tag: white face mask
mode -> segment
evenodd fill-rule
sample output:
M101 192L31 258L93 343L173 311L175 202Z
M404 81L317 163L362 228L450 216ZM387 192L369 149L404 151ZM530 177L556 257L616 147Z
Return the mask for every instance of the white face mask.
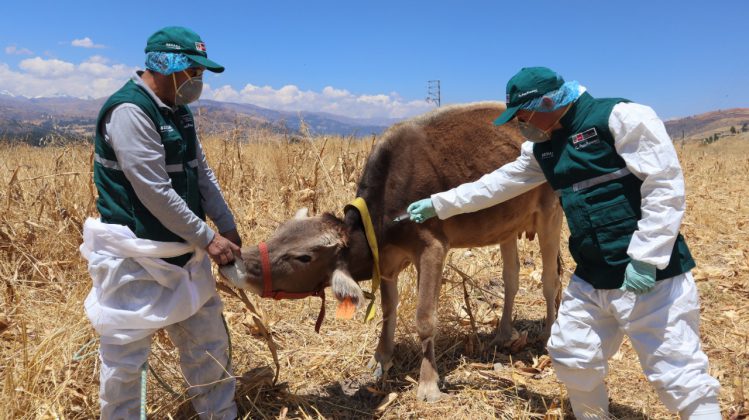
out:
M530 123L531 120L536 111L533 111L528 120L524 122L518 120L518 126L521 133L527 140L536 143L542 143L550 140L553 127L563 118L570 106L568 105L558 119L547 129L543 130Z
M518 121L518 126L521 133L526 139L530 141L535 143L539 143L544 142L550 140L551 134L550 130L543 130L527 122Z
M176 82L176 77L173 73L173 78L175 89L175 99L174 101L175 105L186 105L199 99L201 95L203 86L202 75L191 77L185 72L189 78L177 87Z

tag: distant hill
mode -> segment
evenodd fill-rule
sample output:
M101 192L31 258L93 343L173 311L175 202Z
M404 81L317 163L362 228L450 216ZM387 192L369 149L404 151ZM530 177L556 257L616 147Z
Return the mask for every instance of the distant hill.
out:
M0 93L0 139L22 139L34 144L45 138L57 135L68 138L83 138L87 136L86 132L93 129L94 122L99 109L103 103L104 99L95 100L66 97L38 98L29 98L13 96L6 93Z
M673 140L679 140L683 138L686 140L700 140L718 133L722 135L730 132L732 126L738 133L744 128L749 131L749 108L736 108L727 110L720 110L683 118L671 120L665 122L666 129Z
M294 136L300 132L302 120L310 133L316 135L370 136L382 133L387 127L399 121L398 119L357 119L319 112L299 112L277 111L249 104L228 103L202 99L192 108L198 120L198 127L202 135L232 132L247 136L251 128L261 128ZM30 98L15 96L0 90L0 139L18 140L38 145L55 138L88 140L93 137L96 117L105 99L82 99L70 97ZM749 127L749 107L709 112L698 115L666 121L666 127L673 140L700 140L718 133L722 136L730 131L732 126L737 132Z
M228 132L233 130L242 131L248 128L262 128L292 135L298 134L303 120L309 133L318 135L367 136L381 133L390 125L398 120L374 119L356 119L324 113L277 111L248 104L239 104L206 100L202 100L191 107L198 120L198 127L203 135ZM23 141L32 144L40 145L54 138L87 140L93 137L96 118L100 109L106 98L94 99L82 99L69 97L29 98L10 95L6 92L0 92L0 139Z
M209 132L225 131L237 128L236 121L252 121L274 127L278 130L293 133L300 132L302 120L312 134L330 134L360 136L366 136L383 132L388 126L400 120L397 119L357 119L325 113L277 111L249 104L228 103L209 100L202 100L193 108L194 114L199 115L201 128Z

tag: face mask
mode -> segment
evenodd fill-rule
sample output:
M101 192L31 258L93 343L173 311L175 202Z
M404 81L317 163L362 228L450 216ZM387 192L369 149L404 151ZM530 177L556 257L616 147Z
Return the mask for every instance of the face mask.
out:
M199 99L201 95L203 86L202 73L200 76L190 77L186 80L178 87L176 84L176 78L173 73L173 80L175 88L175 105L186 105Z
M552 128L563 118L569 108L569 104L567 107L557 120L547 129L543 130L529 123L536 111L533 111L527 122L518 121L518 126L521 133L527 140L536 143L541 143L550 140Z
M535 143L539 143L544 142L550 140L551 135L550 131L546 130L542 130L531 124L524 122L518 121L519 130L524 137L528 140Z

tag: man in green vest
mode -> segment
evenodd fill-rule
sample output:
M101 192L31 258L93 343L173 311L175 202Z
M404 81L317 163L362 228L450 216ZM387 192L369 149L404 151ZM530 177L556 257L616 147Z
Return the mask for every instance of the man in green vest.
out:
M507 109L494 123L500 125L514 121L526 139L518 159L473 182L410 204L408 208L412 220L421 223L434 216L444 219L458 214L477 211L508 200L547 181L557 191L570 228L569 249L577 266L563 298L547 347L558 377L565 383L576 418L608 418L608 396L604 381L610 357L617 351L626 333L637 352L645 374L666 407L686 419L720 419L719 382L708 374L708 360L700 345L698 295L690 270L696 265L679 230L685 208L684 180L676 152L663 124L652 109L620 98L594 99L577 81L566 82L556 72L544 67L523 68L507 84Z
M136 418L146 411L141 402L141 375L145 370L153 334L164 327L179 351L181 365L193 406L201 418L234 419L238 413L234 400L235 384L228 353L228 336L222 318L222 304L216 290L210 260L222 265L232 262L241 245L234 218L208 165L195 129L195 122L187 104L201 97L203 71L223 72L224 68L208 58L206 45L196 33L184 27L166 27L153 34L146 44L146 70L134 73L129 81L105 102L98 117L95 140L94 179L98 192L97 207L101 219L89 219L84 226L84 242L80 249L88 261L93 287L85 303L87 315L100 336L100 397L102 418ZM214 231L205 221L206 215L212 219L218 231Z

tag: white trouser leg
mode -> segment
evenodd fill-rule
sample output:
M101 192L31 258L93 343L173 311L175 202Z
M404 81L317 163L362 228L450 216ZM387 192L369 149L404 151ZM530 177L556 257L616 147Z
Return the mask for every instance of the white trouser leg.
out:
M604 379L608 371L608 360L617 350L621 344L623 335L615 318L605 310L602 304L600 292L574 275L569 285L564 292L557 319L553 326L547 347L558 378L566 385L573 410L576 416L581 419L604 418L608 416L608 399Z
M690 273L686 273L657 283L649 293L639 296L628 293L615 303L620 314L620 321L639 357L642 368L649 381L654 387L664 405L672 412L679 412L692 404L705 398L718 398L720 383L708 373L708 358L701 349L699 333L699 301L696 287Z
M609 405L607 390L604 383L600 383L597 387L590 391L583 391L573 388L567 387L570 403L577 419L581 420L596 419L604 419L609 417L608 405Z
M101 362L100 377L100 393L101 419L126 419L139 418L140 404L140 373L147 360L150 349L151 335L137 341L125 345L113 344L101 344L99 349Z
M188 393L192 398L192 403L201 418L222 419L234 419L238 415L234 398L236 381L231 372L231 366L227 370L228 362L228 337L221 317L222 305L218 295L210 298L198 312L184 321L171 325L166 328L170 338L179 349L181 370L188 384Z
M696 401L684 409L679 412L680 418L683 420L721 420L722 418L717 397L708 397Z

